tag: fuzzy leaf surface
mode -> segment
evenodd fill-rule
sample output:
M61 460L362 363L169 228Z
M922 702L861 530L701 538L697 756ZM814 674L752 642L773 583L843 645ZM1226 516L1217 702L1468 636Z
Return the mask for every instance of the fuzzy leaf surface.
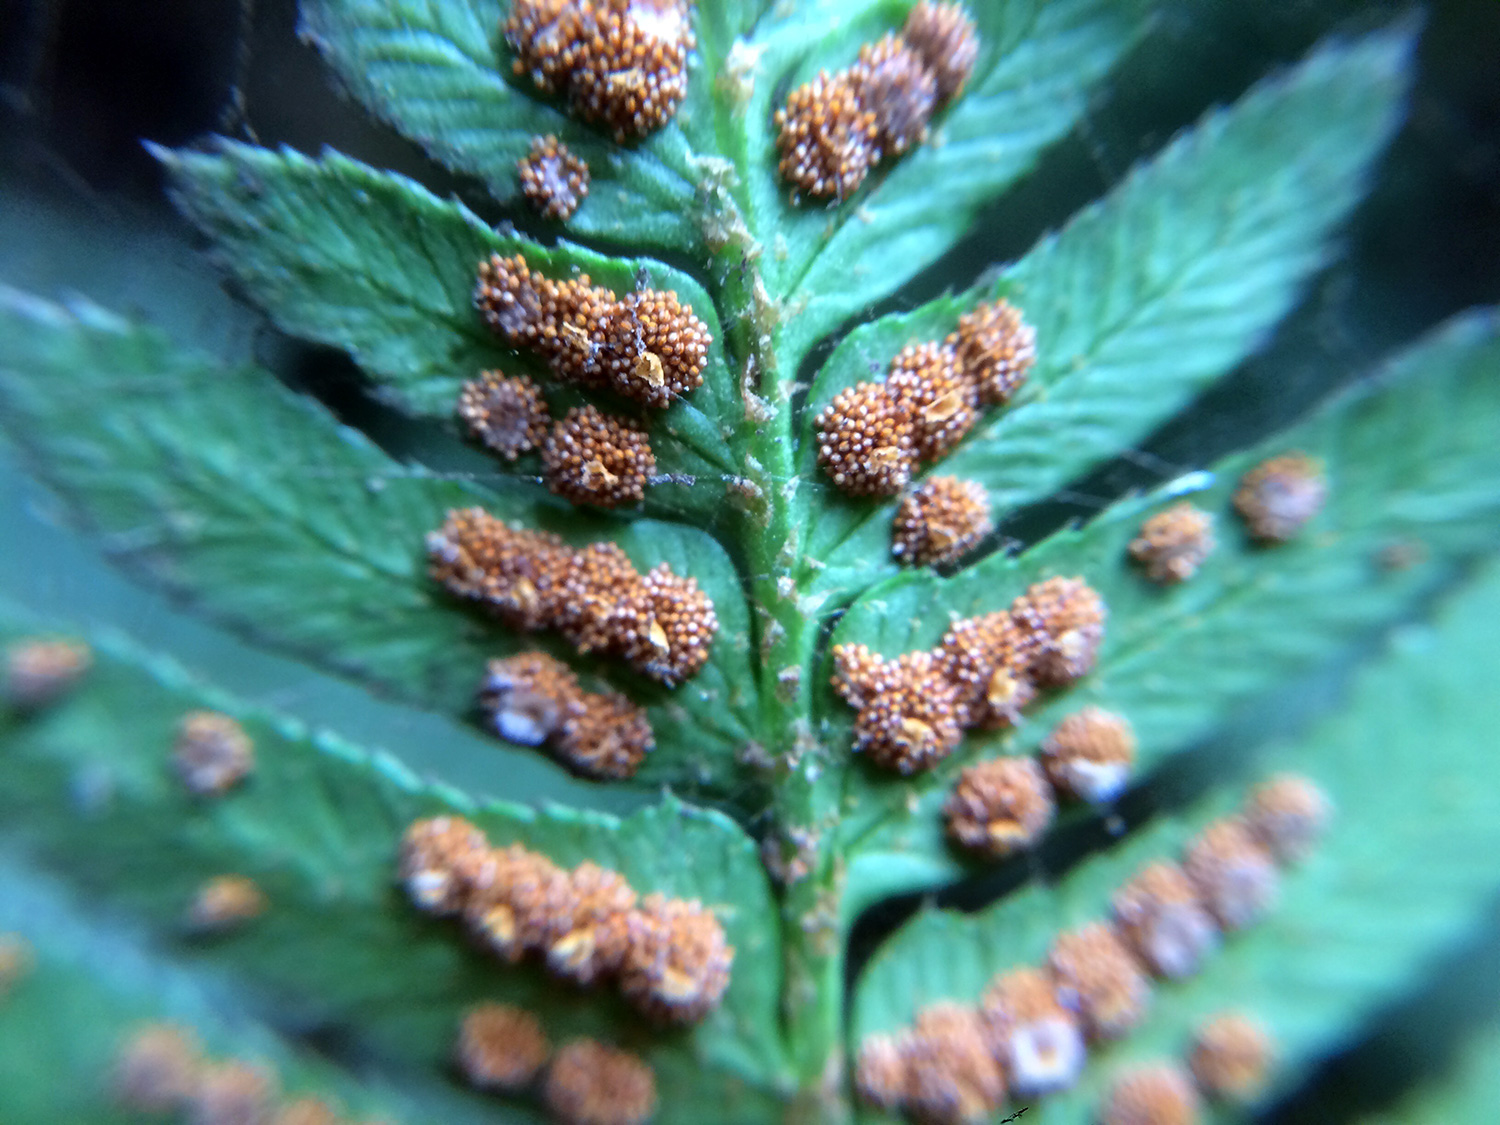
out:
M1500 880L1489 858L1500 845L1500 787L1488 733L1500 719L1500 699L1485 688L1498 673L1491 633L1500 605L1500 573L1492 564L1478 582L1447 606L1434 627L1415 627L1397 636L1387 656L1361 674L1353 693L1353 706L1299 739L1226 771L1244 783L1279 769L1305 774L1326 790L1338 811L1330 832L1312 859L1285 872L1280 903L1267 918L1228 939L1192 979L1158 985L1154 1009L1141 1029L1092 1057L1079 1088L1036 1106L1047 1123L1090 1121L1110 1077L1124 1064L1183 1054L1198 1023L1224 1008L1241 1008L1266 1025L1279 1054L1266 1099L1288 1090L1321 1058L1421 974L1427 962L1451 948L1481 917ZM904 1025L923 1006L945 996L971 1003L994 973L1039 961L1058 930L1106 916L1110 893L1150 859L1173 858L1202 823L1236 808L1242 795L1225 786L1188 813L1161 821L1075 868L1053 887L1038 885L971 917L931 910L912 922L879 954L859 988L854 1024L856 1036Z
M398 764L271 714L250 711L189 679L176 667L107 638L96 644L96 664L66 705L32 718L4 718L8 784L2 797L6 834L57 878L144 927L173 957L189 964L213 964L296 1024L337 1028L390 1066L443 1074L461 1012L479 999L505 999L538 1012L550 1034L588 1033L641 1050L652 1060L664 1093L682 1083L683 1098L663 1097L665 1114L738 1089L737 1114L756 1104L753 1088L775 1085L782 1066L777 1030L778 934L766 880L753 842L727 817L668 800L625 819L564 809L534 810L507 802L477 803L449 790L423 785ZM470 947L458 923L419 915L392 881L399 838L412 819L445 813L468 816L498 846L517 842L571 868L586 859L620 872L639 892L700 899L716 911L736 952L731 985L721 1006L691 1031L662 1037L605 987L587 991L561 986L536 964L504 965ZM194 799L179 782L169 760L177 723L185 711L205 706L237 717L256 744L256 770L242 785L219 799ZM195 942L182 933L182 913L202 880L228 871L253 877L271 902L265 916L218 942ZM55 811L81 802L80 817L58 817Z
M963 444L932 471L982 482L998 515L1045 498L1102 460L1136 444L1257 347L1294 304L1307 278L1325 262L1329 236L1362 196L1369 171L1400 119L1413 32L1400 24L1358 40L1329 42L1288 73L1263 81L1230 108L1212 113L1003 273L998 283L861 326L837 348L810 391L804 441L804 473L828 495L830 512L815 521L811 552L829 566L822 583L843 587L862 577L866 560L888 553L892 503L875 507L839 497L815 465L814 417L841 389L881 375L897 352L912 341L943 339L975 303L1006 295L1037 330L1038 361L1011 407L991 410Z
M256 369L225 370L217 360L177 349L162 336L84 303L65 308L11 291L0 295L0 420L40 472L100 534L105 552L196 600L204 609L263 643L290 651L390 694L454 716L467 714L486 659L551 643L542 636L513 634L445 596L427 576L422 539L451 508L481 505L500 516L563 532L579 543L610 536L642 571L662 561L697 578L716 606L722 626L707 667L677 691L618 673L649 712L658 745L635 780L651 787L670 780L719 787L729 783L733 751L754 720L756 690L748 662L748 614L734 569L718 544L700 531L654 521L589 520L553 501L537 486L509 482L503 492L483 491L399 464L313 403Z
M1146 517L1166 506L1167 495L1124 500L1086 526L1057 533L1018 558L995 555L949 580L910 574L883 584L853 606L834 633L833 642L861 641L888 655L935 645L951 618L1004 608L1029 585L1051 575L1080 575L1100 592L1111 612L1097 670L1074 688L1039 702L1021 730L997 735L971 734L959 752L911 784L852 769L849 788L863 812L847 821L860 838L851 881L872 893L955 877L965 867L943 839L939 808L959 769L981 757L1033 751L1058 719L1088 703L1126 715L1139 736L1138 769L1144 771L1210 733L1228 708L1326 660L1362 635L1398 620L1455 573L1455 567L1496 546L1500 505L1500 448L1492 439L1500 419L1500 327L1492 310L1462 315L1415 344L1375 378L1332 401L1299 426L1214 466L1210 486L1189 496L1193 504L1217 515L1219 547L1193 579L1176 587L1157 588L1129 564L1125 550ZM1328 504L1297 540L1271 549L1250 546L1228 502L1239 478L1251 465L1286 450L1302 450L1323 461L1329 482ZM834 747L847 747L848 707L829 697L829 739ZM1391 548L1401 553L1399 566L1381 562Z
M485 327L472 304L477 266L492 253L523 254L529 265L557 279L581 272L619 294L633 290L640 277L648 287L673 290L705 323L714 338L701 387L649 422L660 471L719 476L733 463L718 426L738 408L722 349L722 331L708 294L687 275L646 258L610 258L564 242L549 250L523 237L498 235L459 202L440 200L410 179L376 170L331 151L315 161L295 153L220 141L212 154L155 149L172 176L175 200L191 221L214 241L218 261L284 331L347 351L388 400L415 416L452 420L462 384L487 369L532 373L546 386L545 369L531 356L507 348ZM673 490L676 501L690 501L711 491Z

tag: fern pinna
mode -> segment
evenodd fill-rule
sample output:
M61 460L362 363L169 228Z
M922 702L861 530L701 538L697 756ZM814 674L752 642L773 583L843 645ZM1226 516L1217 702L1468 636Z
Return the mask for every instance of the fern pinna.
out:
M0 885L0 1102L14 1119L116 1120L153 1112L201 1122L340 1119L638 1121L1027 1120L1167 1125L1273 1111L1478 917L1500 880L1482 861L1500 829L1486 753L1500 476L1500 345L1493 310L1466 311L1420 337L1284 431L1120 495L1083 521L1056 515L1070 485L1136 449L1261 347L1330 257L1402 117L1418 21L1334 35L1175 137L1018 258L920 304L902 295L1065 136L1152 25L1136 0L936 4L928 0L301 0L301 31L355 100L489 196L498 226L413 180L354 160L221 138L155 152L175 200L235 289L280 332L351 356L370 394L420 438L362 433L263 367L192 349L118 307L0 291L0 421L27 464L113 557L232 632L444 720L486 780L463 786L247 702L115 631L74 632L7 603ZM1341 713L1264 738L1246 716L1372 646ZM902 919L857 955L850 938L861 917ZM544 775L567 802L539 803L531 780ZM1425 631L1383 636L1421 611Z

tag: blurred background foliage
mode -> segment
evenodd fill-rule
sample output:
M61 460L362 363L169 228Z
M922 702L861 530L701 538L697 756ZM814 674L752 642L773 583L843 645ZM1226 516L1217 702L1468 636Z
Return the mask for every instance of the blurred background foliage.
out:
M507 219L478 186L448 173L337 94L317 54L297 39L294 0L0 0L0 282L50 297L74 292L163 326L174 337L234 361L251 355L317 396L392 452L459 473L486 471L369 397L346 357L281 337L228 293L162 192L162 171L140 140L181 146L211 130L313 153L326 144L373 165L410 174L440 194L454 193L488 221ZM1438 0L1427 5L1409 113L1368 197L1343 235L1343 251L1263 349L1184 415L1053 502L1013 515L1001 531L1028 542L1073 515L1090 515L1130 486L1154 484L1275 431L1394 348L1462 308L1500 301L1500 9L1493 0ZM484 738L443 718L384 703L357 688L241 643L111 570L88 540L67 529L54 500L23 478L0 440L0 598L84 627L114 627L256 703L338 731L468 792L628 812L644 795L573 783L538 759L488 753ZM968 285L986 268L1015 257L1213 105L1230 102L1266 71L1299 58L1328 31L1366 31L1410 11L1410 4L1332 0L1254 4L1204 1L1163 4L1144 43L1100 90L1078 130L1047 154L1037 172L990 206L972 234L874 315ZM1482 1101L1500 1063L1495 1027L1500 1006L1500 899L1465 945L1431 966L1344 1055L1328 1061L1282 1117L1294 1121L1457 1120ZM1357 653L1259 712L1235 734L1248 740L1292 731L1339 704ZM871 913L856 931L853 966L916 905L902 900ZM981 882L951 891L944 903L975 907L1005 888ZM10 909L66 910L39 888L8 903ZM121 954L80 951L75 965Z

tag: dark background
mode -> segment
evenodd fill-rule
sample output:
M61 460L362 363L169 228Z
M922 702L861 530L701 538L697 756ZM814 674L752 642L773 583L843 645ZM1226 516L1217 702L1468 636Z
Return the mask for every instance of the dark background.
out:
M1165 6L1145 43L1097 96L1082 126L1045 157L1036 173L991 206L972 235L881 310L914 304L1018 255L1212 106L1231 101L1271 68L1294 61L1325 33L1360 31L1416 11L1426 19L1407 122L1379 169L1372 192L1343 235L1343 254L1312 284L1301 307L1244 367L1134 453L1081 481L1066 501L1018 513L1003 531L1027 541L1071 515L1086 514L1132 484L1157 481L1280 427L1333 388L1372 369L1381 355L1467 305L1500 302L1500 1L1448 0L1426 4L1205 0ZM0 0L0 280L52 294L75 287L123 311L174 316L197 343L240 354L251 350L389 444L418 457L430 452L364 394L347 359L286 340L223 298L190 253L197 241L163 197L162 175L140 140L183 145L214 131L315 152L325 144L460 196L485 218L527 220L496 208L475 184L447 173L342 98L314 52L297 40L294 0ZM1497 902L1482 933L1438 966L1275 1117L1296 1122L1352 1120L1360 1110L1386 1104L1416 1077L1440 1070L1467 1029L1500 1009L1500 907ZM866 945L886 933L908 903L866 921L855 938ZM421 735L413 720L380 727L384 742ZM599 803L592 790L551 796Z

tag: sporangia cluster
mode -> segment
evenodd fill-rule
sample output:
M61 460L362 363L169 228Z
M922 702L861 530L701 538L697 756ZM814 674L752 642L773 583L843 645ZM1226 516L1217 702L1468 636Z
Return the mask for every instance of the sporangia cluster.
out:
M1302 453L1288 453L1268 460L1252 468L1241 480L1232 501L1253 539L1264 544L1282 543L1294 538L1321 509L1327 498L1327 483L1317 463Z
M831 75L823 70L810 82L796 88L775 115L780 174L793 189L793 196L845 200L859 187L876 163L900 155L926 139L931 115L959 95L978 58L979 43L974 22L960 6L921 1L911 12L901 35L888 34L877 42L864 44L854 65Z
M37 638L22 641L7 649L4 676L4 699L10 706L23 710L37 709L57 700L78 682L88 670L92 662L92 653L86 644L70 640Z
M691 5L684 0L514 0L503 26L504 37L514 55L513 70L517 76L529 76L539 91L566 98L573 113L584 121L607 129L618 144L647 135L671 121L687 92L687 56L697 43L691 25Z
M618 692L590 692L583 689L573 671L565 664L542 652L528 652L506 659L490 660L478 699L489 726L506 741L529 746L547 745L558 758L581 775L603 779L630 778L655 744L645 711Z
M711 601L691 577L678 576L664 563L642 576L618 546L605 540L576 550L555 535L511 526L477 508L451 510L443 527L427 536L431 575L453 594L482 604L512 628L529 631L555 628L580 652L619 656L635 670L670 687L692 677L706 662L719 623Z
M656 1103L655 1077L649 1065L631 1053L585 1038L574 1038L554 1051L535 1014L507 1004L483 1003L469 1009L462 1022L455 1050L457 1065L467 1081L476 1088L515 1094L540 1083L541 1096L552 1117L563 1125L641 1125L653 1115Z
M184 786L196 796L220 796L248 777L254 766L253 743L239 723L230 716L215 711L199 710L185 714L179 725L173 755L175 767Z
M513 462L519 455L540 447L551 429L552 419L541 389L527 375L507 376L497 370L492 370L465 384L460 393L458 414L469 434L492 451Z
M1006 610L954 622L935 650L906 653L894 659L883 658L863 645L838 645L831 651L836 673L831 681L842 698L857 710L854 748L880 767L908 775L927 768L946 757L958 745L964 729L1015 725L1021 709L1035 698L1039 689L1061 687L1083 676L1094 665L1107 611L1097 593L1079 578L1056 577L1034 585Z
M537 352L556 379L588 389L608 389L646 406L661 409L700 386L712 336L702 321L669 290L639 289L618 298L611 290L593 285L586 274L558 283L532 270L521 255L506 257L496 254L480 265L474 300L483 320L507 345Z
M413 822L402 839L399 875L413 904L432 914L461 917L476 944L512 964L529 954L541 957L555 975L584 986L605 979L615 981L626 1000L659 1024L695 1024L716 1007L728 985L734 953L717 918L697 900L681 900L654 893L641 898L619 874L586 861L570 871L559 867L542 855L516 845L493 849L479 829L459 817L441 817Z
M1138 536L1129 544L1128 552L1148 579L1162 585L1175 584L1190 579L1216 547L1213 531L1213 515L1183 501L1155 515L1144 523Z
M517 164L523 194L531 205L545 218L564 222L573 214L589 192L590 172L587 163L573 152L554 135L534 138L528 153Z
M117 1105L131 1112L153 1115L153 1120L169 1114L188 1125L354 1125L336 1106L316 1096L283 1094L277 1075L269 1066L232 1059L216 1061L206 1056L195 1036L188 1030L169 1024L149 1024L136 1029L117 1050L110 1086Z
M898 561L916 566L943 566L955 563L980 543L994 528L988 495L981 483L937 475L902 496L893 520L892 554Z
M893 1034L873 1034L861 1044L855 1081L862 1098L876 1107L904 1111L924 1122L970 1122L996 1112L1007 1099L1030 1099L1070 1087L1077 1080L1091 1047L1124 1037L1142 1022L1151 1004L1154 979L1176 979L1195 973L1228 933L1259 918L1273 901L1279 877L1272 856L1304 856L1328 820L1326 798L1307 780L1282 775L1252 791L1243 812L1211 823L1187 846L1181 866L1162 859L1147 865L1113 895L1109 920L1086 923L1057 935L1041 966L1013 968L994 977L976 1006L941 1000L918 1014L912 1027ZM1123 1076L1101 1111L1102 1122L1196 1121L1200 1097L1245 1097L1263 1078L1270 1052L1269 1039L1244 1017L1234 1016L1205 1025L1192 1048L1191 1069L1171 1063L1171 1080L1135 1072ZM1288 806L1304 811L1291 829L1281 816Z
M838 488L850 496L895 496L905 489L918 466L938 461L971 431L986 407L1004 405L1024 379L1036 359L1035 331L1007 301L982 304L960 318L957 330L941 341L909 344L892 360L884 382L862 382L839 393L816 417L819 465Z

